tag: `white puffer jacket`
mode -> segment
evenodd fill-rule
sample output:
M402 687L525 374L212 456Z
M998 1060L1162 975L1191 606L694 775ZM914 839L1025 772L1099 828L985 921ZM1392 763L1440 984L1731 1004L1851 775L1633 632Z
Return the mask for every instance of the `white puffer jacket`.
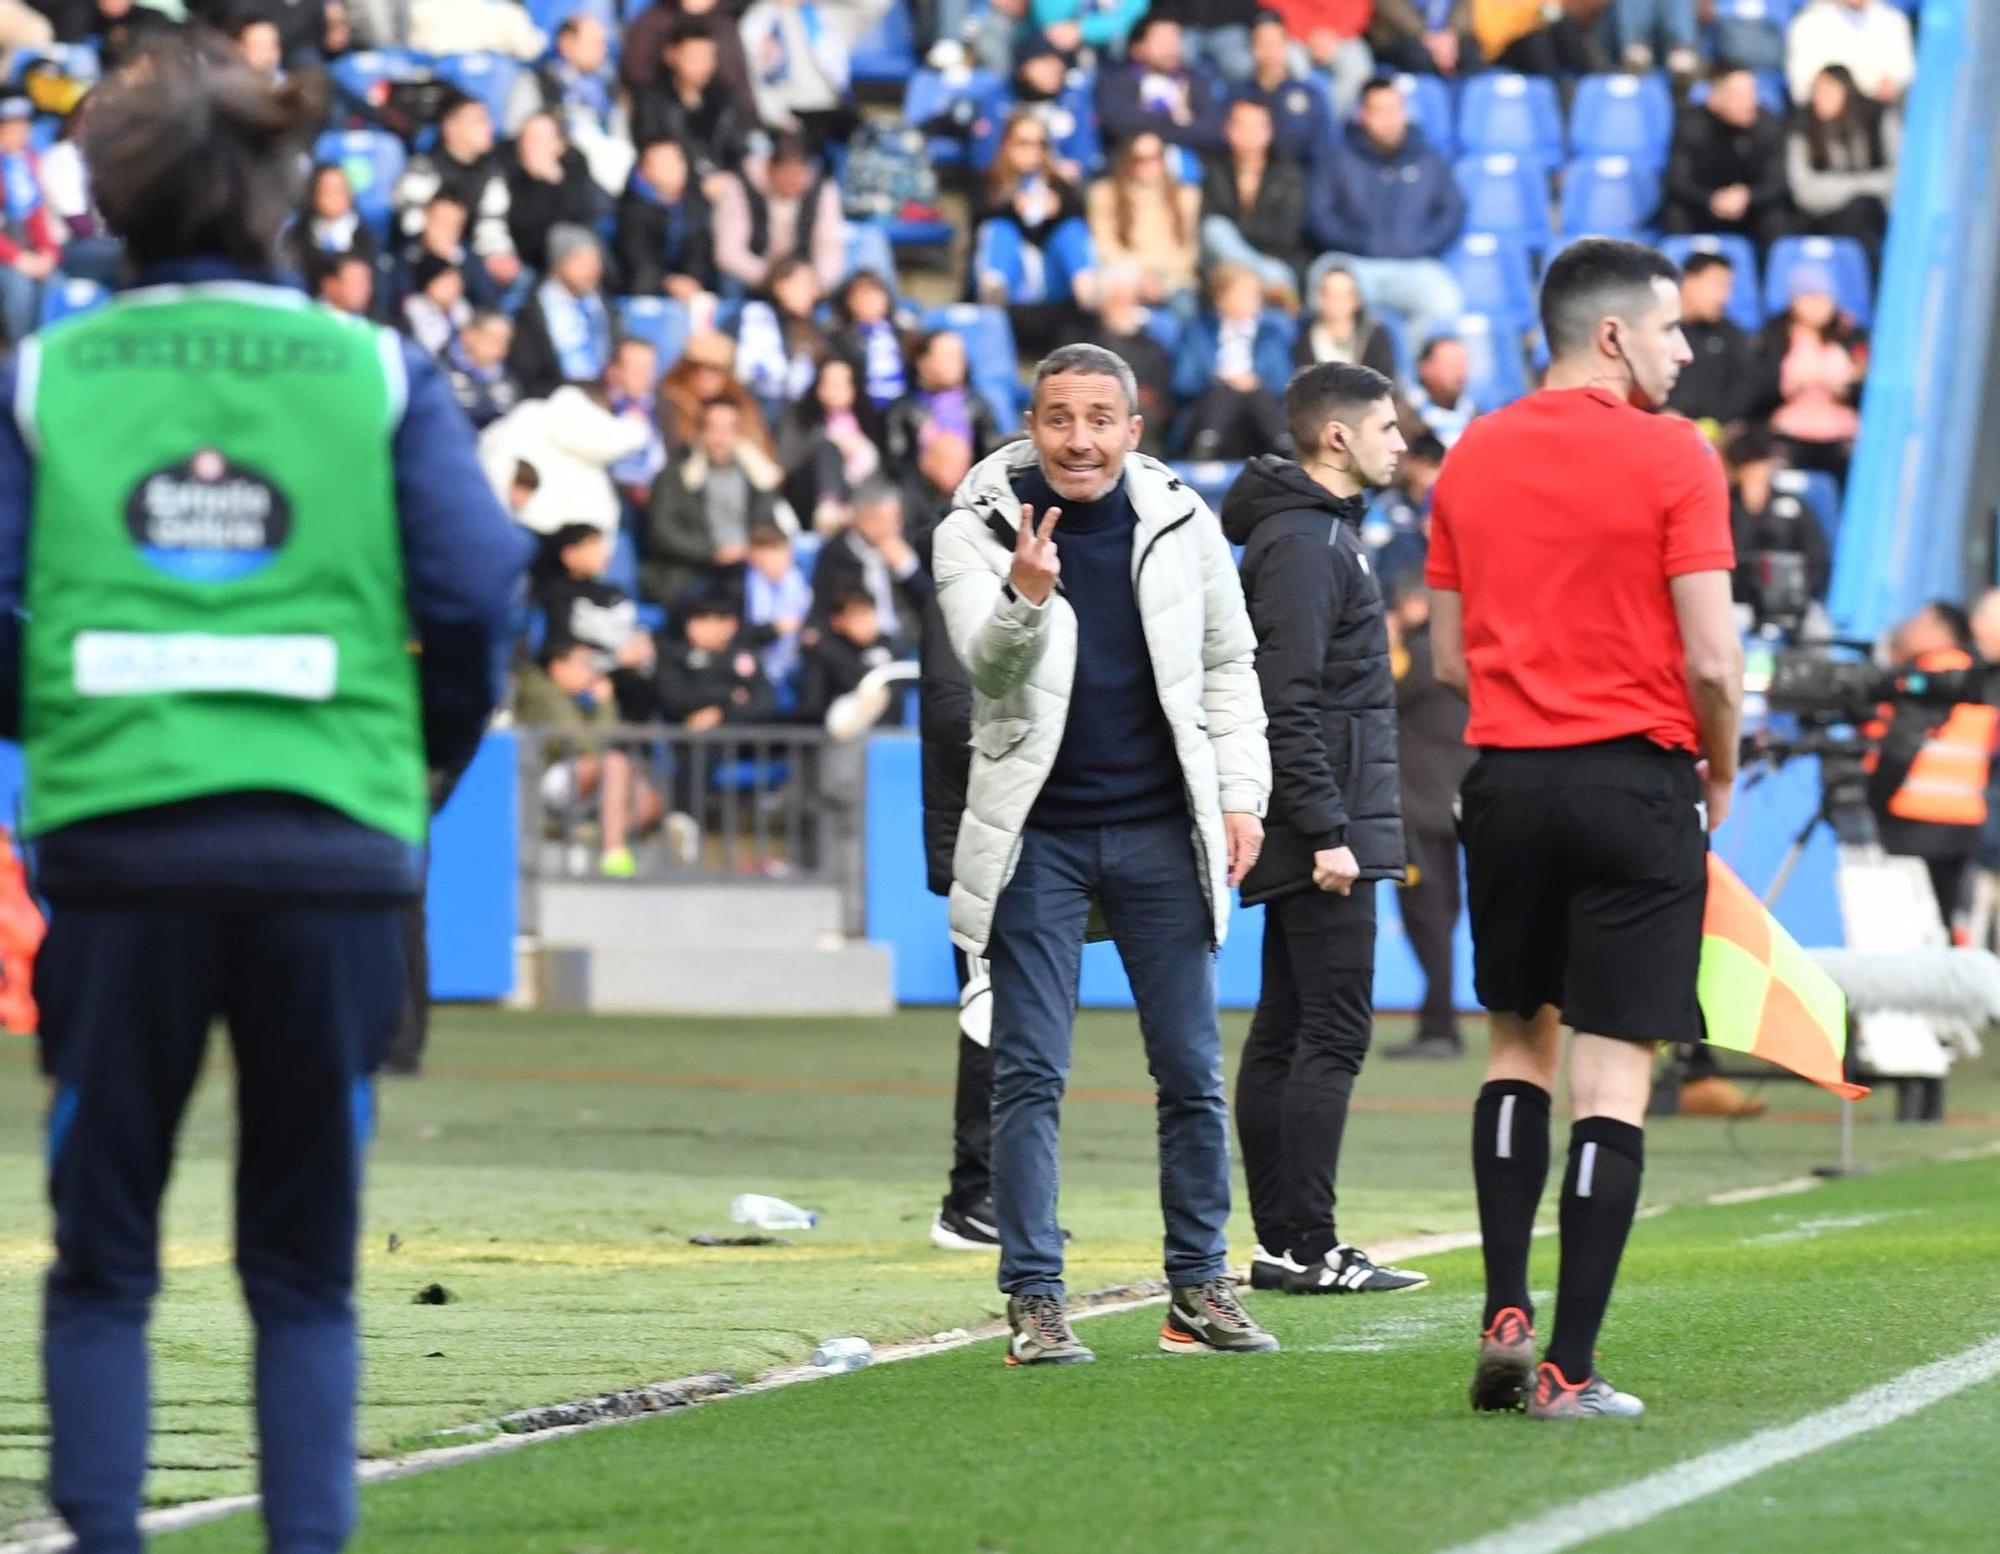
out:
M954 855L949 914L955 943L971 953L985 953L1000 894L1013 874L1027 818L1055 761L1068 717L1078 641L1075 613L1059 590L1037 607L1007 586L1022 509L1008 478L1035 460L1033 445L1023 440L1003 447L969 472L935 538L933 571L951 643L974 686L968 800ZM1225 811L1264 815L1271 786L1265 714L1253 663L1256 643L1229 548L1216 518L1197 495L1159 462L1138 454L1127 456L1124 478L1137 521L1133 553L1134 586L1153 671L1178 754L1218 946L1229 918Z

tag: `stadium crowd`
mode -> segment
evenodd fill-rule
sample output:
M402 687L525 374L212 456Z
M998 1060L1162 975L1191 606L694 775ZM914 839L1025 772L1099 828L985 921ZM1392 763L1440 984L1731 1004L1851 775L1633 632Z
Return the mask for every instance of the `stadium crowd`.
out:
M334 306L394 323L446 365L497 492L544 544L516 711L539 726L816 720L878 662L912 654L930 583L914 551L972 464L1009 436L1020 411L1018 354L1074 339L1106 345L1135 369L1153 451L1214 500L1246 457L1288 445L1279 403L1291 372L1316 361L1367 363L1396 381L1411 453L1364 533L1388 582L1419 571L1440 460L1473 416L1524 393L1546 351L1533 326L1537 267L1574 235L1657 235L1686 265L1684 302L1695 358L1669 408L1703 423L1733 474L1739 552L1799 548L1822 590L1838 486L1851 447L1913 46L1907 7L1884 0L1273 0L1098 0L838 0L667 0L617 16L604 0L155 0L0 0L11 94L0 107L0 319L12 337L99 299L118 271L72 140L94 81L160 29L199 20L223 27L260 70L327 72L333 108L286 251L302 285ZM963 180L969 241L955 305L919 307L896 264L955 253L938 174ZM607 795L607 834L656 801ZM869 107L902 86L901 120Z

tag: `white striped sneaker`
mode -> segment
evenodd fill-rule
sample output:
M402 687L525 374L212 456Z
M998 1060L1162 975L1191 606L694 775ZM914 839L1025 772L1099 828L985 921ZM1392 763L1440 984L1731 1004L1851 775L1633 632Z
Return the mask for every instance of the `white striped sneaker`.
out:
M1288 1294L1329 1294L1390 1293L1420 1289L1429 1286L1428 1276L1420 1272L1376 1264L1364 1251L1346 1244L1338 1244L1321 1258L1303 1266L1295 1273L1287 1271L1281 1288Z

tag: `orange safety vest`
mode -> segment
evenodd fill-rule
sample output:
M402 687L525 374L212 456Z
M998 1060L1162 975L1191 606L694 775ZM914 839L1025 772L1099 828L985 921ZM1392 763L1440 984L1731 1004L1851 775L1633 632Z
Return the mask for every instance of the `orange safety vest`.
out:
M1903 820L1953 826L1978 827L1987 817L1986 793L1996 736L2000 736L2000 708L1966 702L1953 707L1948 718L1928 736L1905 779L1888 804L1889 814ZM1942 649L1919 656L1915 668L1932 672L1972 668L1972 657L1958 649Z

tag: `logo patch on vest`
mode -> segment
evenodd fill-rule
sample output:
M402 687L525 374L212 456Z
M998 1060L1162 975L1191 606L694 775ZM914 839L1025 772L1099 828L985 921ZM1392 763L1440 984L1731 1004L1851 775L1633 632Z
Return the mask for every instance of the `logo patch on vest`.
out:
M182 462L146 475L128 496L125 512L127 528L146 563L185 581L220 582L244 577L272 564L289 535L292 515L288 499L267 477L249 467L231 462L217 450L203 449Z

